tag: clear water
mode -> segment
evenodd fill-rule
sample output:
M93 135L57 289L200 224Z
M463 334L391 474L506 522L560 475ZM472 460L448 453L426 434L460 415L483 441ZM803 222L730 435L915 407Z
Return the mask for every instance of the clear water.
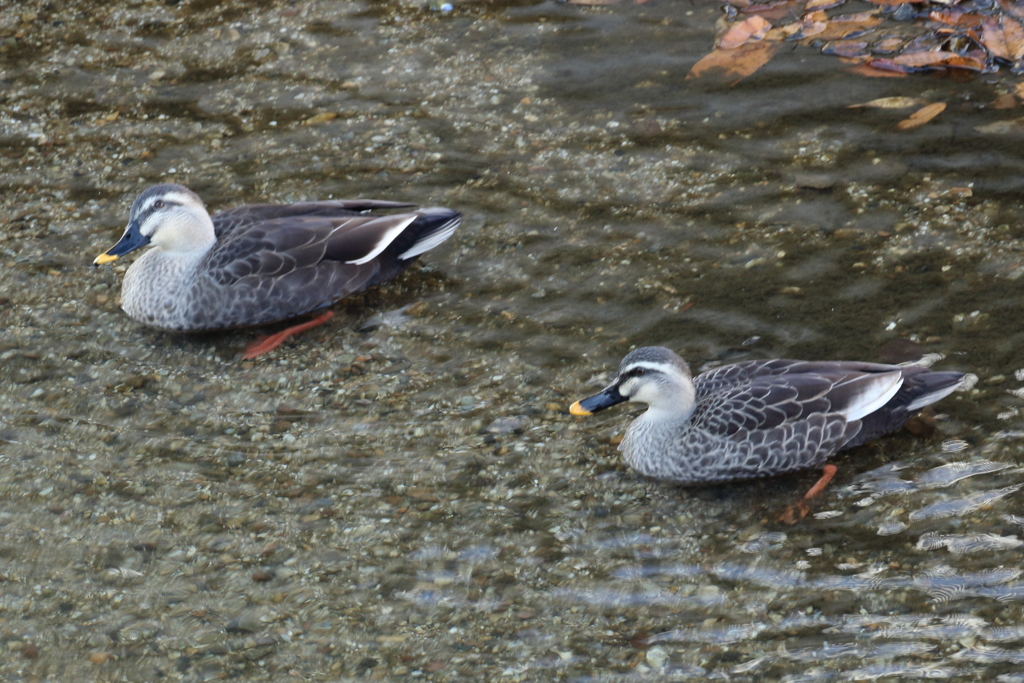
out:
M988 105L1015 84L997 77L864 79L806 47L788 46L757 74L734 87L684 80L689 67L711 47L719 6L652 0L599 8L552 2L455 2L450 14L410 2L20 4L0 7L0 180L2 329L0 333L0 634L9 652L0 665L2 680L393 680L847 680L888 679L1017 680L1024 651L1021 479L1020 231L1021 134L981 134L975 128L1017 117ZM840 473L803 521L789 528L774 519L818 474L688 490L642 479L623 466L612 443L635 412L626 407L583 421L567 416L568 403L593 391L633 345L664 344L681 352L696 367L753 357L883 359L899 338L946 357L939 366L978 374L976 389L941 402L933 436L895 435L840 457ZM170 180L189 184L216 210L238 203L363 196L453 206L467 215L460 233L396 282L336 306L337 318L254 363L237 360L252 331L193 337L145 330L116 308L121 271L89 264L120 235L131 199L147 185ZM914 132L895 129L907 112L847 108L893 94L949 103L942 116Z

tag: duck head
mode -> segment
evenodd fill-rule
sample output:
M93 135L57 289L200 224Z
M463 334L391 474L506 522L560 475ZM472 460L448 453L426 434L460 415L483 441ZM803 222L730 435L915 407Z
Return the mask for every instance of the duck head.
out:
M111 262L122 256L142 247L151 244L167 252L186 254L205 253L216 241L213 225L209 215L200 197L186 187L176 184L161 184L149 188L139 195L132 204L128 225L122 237L112 248L95 258L94 264L99 265Z

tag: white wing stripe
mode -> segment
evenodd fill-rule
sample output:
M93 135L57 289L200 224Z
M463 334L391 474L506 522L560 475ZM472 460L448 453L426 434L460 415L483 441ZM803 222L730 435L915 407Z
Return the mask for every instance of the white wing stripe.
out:
M364 264L375 258L385 249L418 217L414 214L406 219L397 223L391 228L382 234L379 240L372 250L359 259L348 261L346 263L358 265Z
M848 421L852 421L861 419L881 408L892 399L902 386L904 380L900 369L895 371L879 374L864 382L860 392L856 399L851 399L850 405L842 412Z

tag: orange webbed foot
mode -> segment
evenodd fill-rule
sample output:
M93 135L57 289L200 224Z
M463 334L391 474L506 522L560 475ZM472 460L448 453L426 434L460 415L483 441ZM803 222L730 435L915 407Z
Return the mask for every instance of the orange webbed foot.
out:
M816 483L807 491L802 500L787 507L785 511L777 517L778 521L790 525L795 524L806 516L810 510L807 501L819 495L836 474L838 468L834 465L828 464L823 469L822 475Z
M329 310L308 321L289 327L282 331L272 335L261 337L247 347L242 356L243 360L251 359L267 353L281 344L287 339L292 336L327 322L334 316L333 312Z

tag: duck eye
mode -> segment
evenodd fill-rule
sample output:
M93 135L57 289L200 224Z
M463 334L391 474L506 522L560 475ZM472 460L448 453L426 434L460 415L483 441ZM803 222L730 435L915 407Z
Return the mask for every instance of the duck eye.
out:
M637 376L642 376L646 373L646 369L642 368L638 368L634 370L634 375Z
M162 208L165 206L165 202L162 200L156 200L153 204L153 208Z

